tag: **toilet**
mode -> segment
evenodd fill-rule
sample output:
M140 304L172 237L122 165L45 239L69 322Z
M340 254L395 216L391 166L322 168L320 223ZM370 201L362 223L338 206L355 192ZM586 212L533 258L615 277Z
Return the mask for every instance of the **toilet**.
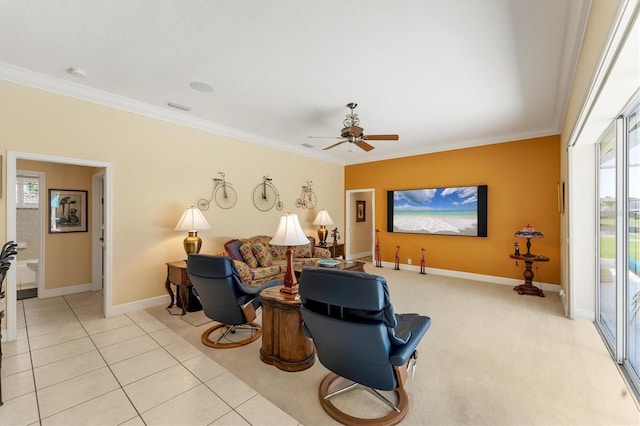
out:
M37 284L38 280L37 281L39 263L38 259L34 259L32 260L28 260L26 263L27 268L28 268L35 273L35 281Z

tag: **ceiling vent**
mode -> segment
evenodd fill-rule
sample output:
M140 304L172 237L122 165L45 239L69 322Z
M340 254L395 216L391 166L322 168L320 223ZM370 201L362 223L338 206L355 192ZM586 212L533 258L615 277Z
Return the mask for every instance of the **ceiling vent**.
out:
M187 106L172 102L168 102L167 105L170 107L181 110L186 112L191 111L192 108Z

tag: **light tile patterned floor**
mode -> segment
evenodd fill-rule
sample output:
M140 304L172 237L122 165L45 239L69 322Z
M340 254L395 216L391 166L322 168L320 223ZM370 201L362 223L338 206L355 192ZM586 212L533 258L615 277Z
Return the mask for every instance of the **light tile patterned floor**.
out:
M18 301L18 340L3 343L2 386L4 405L0 407L0 425L164 425L299 425L296 420L267 400L189 343L144 311L108 318L102 317L102 294L89 292L61 297Z

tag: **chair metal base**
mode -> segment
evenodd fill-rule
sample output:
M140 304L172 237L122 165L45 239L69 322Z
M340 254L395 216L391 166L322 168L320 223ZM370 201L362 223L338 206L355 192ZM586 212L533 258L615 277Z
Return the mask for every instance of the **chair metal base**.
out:
M220 323L211 327L204 332L201 337L201 342L205 345L209 347L223 349L239 347L250 343L258 339L262 336L262 330L260 325L253 322L237 326L232 326ZM241 340L235 341L228 339L229 334L233 334L238 330L245 330L247 329L251 330L250 336ZM222 328L226 328L217 338L215 341L210 340L209 335ZM223 339L227 339L229 341L222 342Z
M346 380L335 373L329 373L323 380L320 385L319 392L319 398L321 406L332 418L345 425L391 426L400 423L408 413L409 405L409 399L407 394L402 385L393 391L397 394L397 404L393 403L383 396L375 389L369 388L353 382L345 387L332 392L328 391L336 380ZM357 388L361 388L368 391L383 401L392 409L387 415L377 418L361 418L352 416L340 410L332 403L329 398Z

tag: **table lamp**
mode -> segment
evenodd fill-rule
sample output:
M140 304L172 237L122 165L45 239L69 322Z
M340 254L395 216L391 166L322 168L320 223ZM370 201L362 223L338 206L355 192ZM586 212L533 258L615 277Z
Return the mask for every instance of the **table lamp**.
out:
M535 256L530 252L531 245L530 240L532 238L543 238L543 234L534 228L528 225L517 231L514 235L515 237L526 238L527 242L526 241L527 253L522 256L533 257Z
M320 225L320 228L318 229L319 245L322 247L326 247L326 239L328 234L328 230L326 229L326 225L332 225L334 224L331 218L326 210L321 210L317 215L315 219L312 224L315 225Z
M290 246L302 245L311 243L305 235L300 225L297 214L288 214L281 216L278 227L273 237L269 243L276 246L287 246L286 253L287 264L286 271L283 282L284 286L280 291L289 294L294 294L298 293L298 283L293 270L293 253Z
M187 256L191 253L199 253L202 243L201 238L197 236L197 231L200 230L210 229L210 226L199 209L192 206L186 209L175 228L176 231L188 231L188 236L184 239L183 244Z

